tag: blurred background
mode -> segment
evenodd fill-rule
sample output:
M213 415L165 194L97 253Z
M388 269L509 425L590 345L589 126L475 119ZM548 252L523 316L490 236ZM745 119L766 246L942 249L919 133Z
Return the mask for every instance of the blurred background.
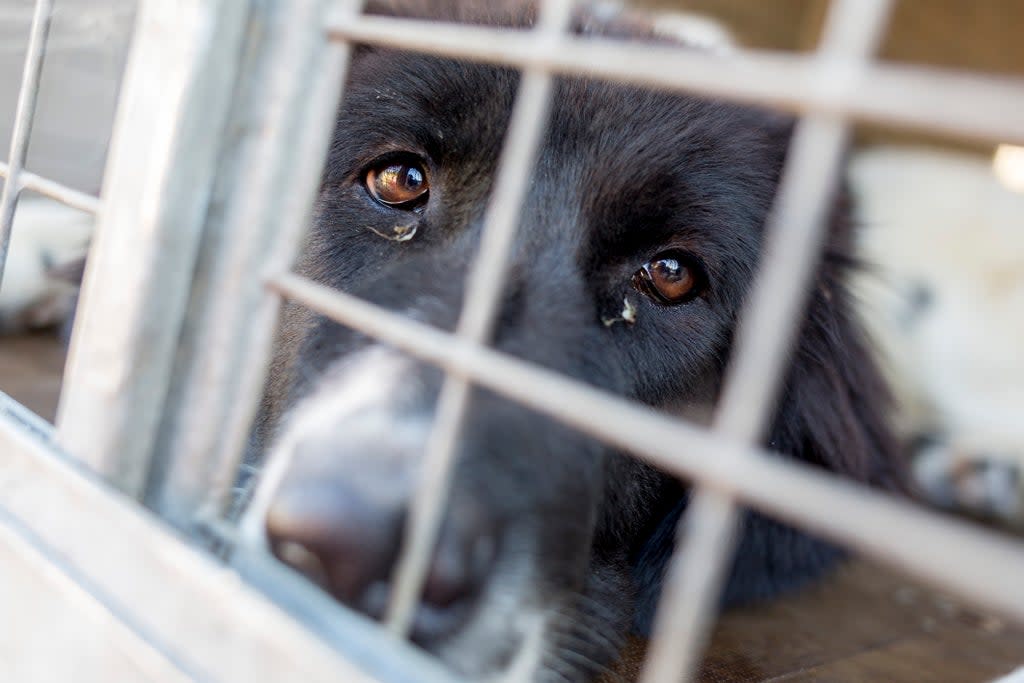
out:
M921 499L934 506L1018 534L1024 527L1024 197L1024 149L871 126L859 126L849 158L849 187L856 199L863 269L853 285L898 399L892 421L904 438ZM879 568L855 563L829 584L780 602L732 612L719 624L703 676L708 681L811 680L985 681L1024 661L1024 635L991 616L978 613ZM99 193L121 75L130 45L136 0L57 0L26 169L91 194ZM55 412L69 318L75 301L76 264L86 251L93 223L86 215L25 194L16 220L7 273L0 294L0 388L50 420ZM927 66L969 70L990 76L1024 76L1024 3L1005 0L898 0L879 58ZM688 13L665 24L703 32L710 42L730 38L743 47L793 51L814 49L827 8L827 0L637 0L636 5L661 12ZM6 159L33 1L0 0L0 159Z

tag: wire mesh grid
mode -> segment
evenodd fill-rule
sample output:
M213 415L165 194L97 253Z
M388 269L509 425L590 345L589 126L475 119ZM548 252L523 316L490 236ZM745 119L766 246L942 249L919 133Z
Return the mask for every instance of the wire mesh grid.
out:
M527 70L515 111L531 110L533 127L514 122L506 144L506 157L489 214L509 217L501 223L491 219L469 286L462 321L492 318L516 215L516 189L508 176L527 174L547 94L537 73L589 74L784 106L808 112L798 127L772 221L766 259L740 327L739 344L712 432L699 435L666 418L655 418L607 397L598 410L595 392L557 380L493 355L479 347L487 322L461 323L455 334L464 342L453 347L449 338L438 338L436 350L423 341L427 331L290 276L271 279L274 289L332 318L447 368L449 376L398 576L399 587L391 607L391 628L404 631L422 579L423 568L444 500L452 448L469 384L467 377L694 479L700 490L680 530L680 543L661 606L645 680L677 680L694 675L735 537L737 502L750 502L951 587L955 586L994 608L1019 614L1021 603L1003 591L1024 561L1020 548L1000 538L953 527L896 503L750 451L762 429L783 368L811 270L820 247L827 196L835 183L852 116L890 120L981 136L1021 136L1020 124L979 114L983 104L958 116L932 116L923 100L875 98L859 90L879 75L912 85L916 98L922 83L914 73L879 72L869 59L885 25L888 2L834 1L821 47L813 57L767 65L784 67L767 85L738 68L727 77L728 65L711 68L700 55L674 53L680 68L665 68L665 55L651 55L632 47L592 46L565 38L552 44L543 22L535 39L496 30L433 25L429 32L412 22L368 16L331 25L332 37L519 66ZM986 546L986 558L973 567L976 577L940 559L947 532ZM715 465L688 463L679 455L691 441L728 454ZM875 537L882 518L911 524L915 532L890 534L880 543ZM658 433L650 442L674 444L670 453L662 446L648 450L637 435ZM838 514L835 505L847 495L851 515ZM753 471L775 469L772 485ZM783 75L788 71L804 77L796 88ZM493 275L488 288L475 279L480 271ZM1007 84L1005 94L1020 97L1019 84ZM937 78L924 87L947 88L950 84ZM742 482L764 482L764 490L754 491ZM994 91L987 92L1004 108L1006 100ZM622 50L614 59L605 50ZM547 6L553 16L562 8Z
M710 69L702 56L677 52L678 68L665 68L665 54L650 55L637 48L587 45L567 38L551 43L549 26L541 22L535 39L496 30L433 25L429 32L409 21L367 16L331 25L332 37L519 66L526 70L515 112L532 111L533 127L514 118L489 215L509 217L503 223L490 219L470 283L455 347L449 338L438 338L436 350L424 342L425 330L288 275L271 280L274 289L332 318L445 367L449 375L413 513L390 615L393 630L405 631L446 492L456 428L464 406L467 377L695 480L700 488L680 530L680 542L661 604L644 681L687 680L694 675L733 546L739 502L752 503L952 587L956 587L996 609L1017 612L1023 605L1000 589L982 597L981 585L1007 587L1024 559L1020 548L995 536L982 539L973 530L953 528L902 505L776 461L751 450L763 428L786 360L810 274L821 245L823 220L853 116L892 120L975 135L1021 135L1020 124L965 111L963 120L929 114L922 102L887 102L857 92L878 73L869 60L884 28L889 2L834 1L818 54L788 63L769 84L727 67ZM608 397L599 410L596 392L556 379L491 354L479 347L487 322L464 323L493 316L516 214L515 188L509 174L527 175L547 97L538 74L552 73L593 75L783 106L807 112L797 129L771 223L764 264L743 317L738 344L712 431L698 435L667 418L658 418ZM943 545L905 543L911 537L937 539L947 533L970 535L986 546L986 559L973 566L981 574L966 580L964 569L939 560ZM730 453L715 465L684 462L680 454L693 436L707 448ZM918 530L908 536L896 532L880 543L875 538L881 517L908 522ZM763 481L754 469L777 469L778 480L755 493L741 482ZM659 434L649 441L674 446L645 449L638 434ZM835 504L843 494L849 497L851 516L838 513ZM881 73L906 80L905 85L921 86L913 74ZM782 74L800 71L804 81L795 88ZM876 504L870 523L851 522ZM475 278L480 270L492 276L487 288ZM547 10L557 17L560 3L548 3ZM948 84L938 79L924 85L945 88ZM614 59L601 50L622 50ZM1006 91L1020 97L1018 83ZM999 565L1000 579L989 574Z
M680 542L668 576L644 680L681 680L694 676L734 543L739 504L750 506L874 556L1013 618L1024 619L1024 594L1010 589L1024 573L1024 547L1002 536L938 516L805 466L777 458L756 445L785 364L811 270L821 247L823 216L852 120L872 120L1003 142L1024 142L1024 88L1019 81L972 77L876 64L870 59L890 9L888 0L834 0L818 52L798 57L743 52L721 60L685 50L576 39L566 33L571 0L544 1L538 25L529 32L361 16L361 1L341 3L303 2L278 49L296 56L280 70L267 147L252 151L271 171L248 185L287 188L298 197L270 210L250 202L224 222L225 229L265 212L275 224L296 226L251 252L231 251L215 267L246 288L206 294L216 304L205 317L231 324L200 327L197 335L214 335L206 367L233 352L237 357L230 395L219 377L209 400L229 403L210 413L202 404L178 418L179 434L168 449L194 453L182 467L195 475L185 480L168 477L170 493L186 499L185 515L224 510L268 360L279 301L285 297L446 370L447 376L403 548L387 622L393 633L404 634L423 583L426 561L434 542L470 387L488 388L694 482L698 492L678 531ZM487 346L528 177L545 127L554 75L584 75L767 105L801 113L769 228L766 252L752 298L746 305L723 395L711 429L689 424L494 351ZM518 67L524 72L486 220L483 241L468 280L467 298L454 336L409 320L286 272L306 221L333 118L350 44L369 43ZM23 170L51 7L50 0L37 0L9 161L0 171L6 180L0 206L1 247L5 250L19 191L29 188L86 211L97 211L100 201ZM124 443L116 430L96 444L83 438L79 407L89 399L81 368L89 363L90 334L76 332L77 356L69 366L69 382L79 395L62 398L62 440L75 454L94 448L100 455L89 460L110 476L117 472L104 464ZM331 66L318 72L312 96L292 76L314 59ZM122 419L133 412L130 395L112 404ZM243 345L230 343L240 329L257 332ZM303 154L281 155L273 145L285 142ZM215 455L203 471L190 470L207 453ZM713 450L719 456L708 460L689 455ZM131 457L161 457L129 447Z

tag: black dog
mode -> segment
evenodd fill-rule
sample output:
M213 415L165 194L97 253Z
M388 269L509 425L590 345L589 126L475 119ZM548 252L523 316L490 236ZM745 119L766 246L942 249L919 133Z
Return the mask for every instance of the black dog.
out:
M558 79L552 114L522 216L493 345L503 351L674 414L706 416L717 398L740 306L757 266L764 225L785 158L793 121L767 111L583 79ZM687 502L685 484L484 390L472 398L443 531L413 628L415 640L473 679L527 668L536 679L587 680L613 659L625 633L648 629L676 523ZM318 200L315 222L298 269L303 275L444 329L454 328L519 79L515 70L364 47L356 52ZM265 483L245 523L262 527L273 551L310 574L341 601L375 616L382 612L404 520L442 378L441 373L296 306L286 312L264 410L254 438L254 458L266 449L290 464L281 477ZM828 253L818 271L792 369L767 441L775 450L874 485L898 488L900 476L883 418L886 394L851 312L843 281L851 261L845 209L837 199ZM763 597L813 578L837 556L835 549L756 515L749 515L725 602ZM534 8L518 3L433 2L370 3L372 12L521 27L533 23ZM642 21L602 18L582 9L575 18L575 33L642 37Z

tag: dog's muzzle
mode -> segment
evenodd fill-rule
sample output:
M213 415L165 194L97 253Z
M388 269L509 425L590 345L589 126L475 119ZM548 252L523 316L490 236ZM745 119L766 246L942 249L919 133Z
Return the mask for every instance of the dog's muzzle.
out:
M283 434L271 452L270 461L242 527L250 538L258 538L281 560L299 570L345 604L378 619L385 611L419 464L430 429L432 392L413 361L379 346L344 359L305 400L300 401L287 420ZM420 643L435 642L457 631L471 614L473 603L495 561L498 525L478 504L450 504L428 571L421 602L414 619L412 638Z

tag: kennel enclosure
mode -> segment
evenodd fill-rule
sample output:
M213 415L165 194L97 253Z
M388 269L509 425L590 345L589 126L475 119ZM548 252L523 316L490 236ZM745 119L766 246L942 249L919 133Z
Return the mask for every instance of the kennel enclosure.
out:
M694 677L734 541L739 506L745 505L842 543L1018 621L1024 620L1024 543L937 515L800 464L773 457L757 444L787 359L810 271L821 248L823 216L853 121L866 120L998 142L1024 142L1024 82L880 63L871 60L890 7L884 0L833 0L818 51L807 55L738 51L727 56L566 35L573 2L545 1L537 26L524 31L363 16L356 0L145 0L141 3L101 197L90 197L24 169L52 2L37 1L0 205L0 234L6 246L20 191L32 190L99 216L55 429L4 396L0 407L0 562L16 580L0 589L4 603L25 619L23 639L67 609L70 624L95 631L79 653L81 680L360 680L450 680L451 675L430 659L323 597L274 561L238 547L226 511L264 378L281 300L289 298L444 369L447 373L386 626L393 636L406 633L443 507L451 461L471 386L487 387L692 481L697 493L683 522L644 676L650 682ZM491 350L487 346L525 187L546 122L553 77L575 74L771 106L801 114L771 224L766 256L744 316L727 382L710 430L692 425ZM353 42L369 43L522 68L524 73L467 298L454 335L403 318L288 273L312 204ZM46 664L40 649L25 648L24 669Z

